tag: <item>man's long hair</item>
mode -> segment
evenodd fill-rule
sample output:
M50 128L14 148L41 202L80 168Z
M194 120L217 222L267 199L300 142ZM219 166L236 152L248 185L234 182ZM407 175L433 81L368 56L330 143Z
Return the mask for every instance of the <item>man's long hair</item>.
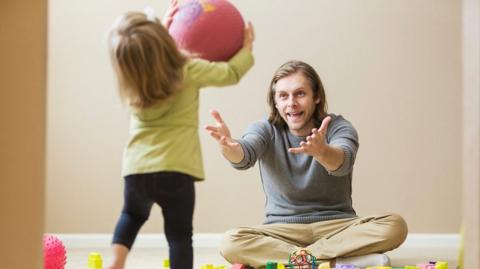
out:
M308 64L304 62L296 60L291 60L280 66L276 71L271 81L267 97L267 101L270 107L270 114L268 120L278 128L282 128L286 126L286 123L280 115L275 105L275 95L276 85L279 80L296 73L302 73L309 82L312 90L314 100L319 99L319 103L316 104L315 111L313 114L313 118L315 126L319 126L321 122L327 115L327 103L324 88L317 72Z

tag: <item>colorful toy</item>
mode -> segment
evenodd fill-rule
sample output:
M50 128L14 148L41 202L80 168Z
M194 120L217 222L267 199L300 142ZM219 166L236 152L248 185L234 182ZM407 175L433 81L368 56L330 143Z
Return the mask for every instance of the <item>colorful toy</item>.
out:
M269 261L268 261L266 265L266 269L277 269L277 262Z
M44 269L64 269L66 262L66 251L62 241L58 238L52 235L43 235L43 247L44 265Z
M301 249L290 254L289 259L289 265L288 265L290 269L296 268L297 269L315 269L317 260L316 257L311 254L308 250L302 249Z
M427 264L417 264L416 266L420 269L435 269L435 264L429 263Z
M103 267L103 262L101 254L96 252L93 252L89 254L88 259L88 269L102 269Z
M214 269L214 268L213 264L203 264L205 265L201 265L201 269Z
M191 0L183 4L175 14L169 28L169 32L177 44L179 48L189 51L195 56L212 61L222 61L229 60L243 46L244 30L245 25L242 17L238 10L227 0Z
M408 266L402 267L405 269L448 269L448 263L443 261L429 261L431 262L427 263L418 264L415 266L410 265ZM376 268L378 267L373 267Z
M241 264L233 264L231 268L232 269L246 269L245 265Z
M435 269L448 269L448 263L443 261L437 261L435 264Z
M163 262L163 268L170 268L170 264L169 259L164 259Z

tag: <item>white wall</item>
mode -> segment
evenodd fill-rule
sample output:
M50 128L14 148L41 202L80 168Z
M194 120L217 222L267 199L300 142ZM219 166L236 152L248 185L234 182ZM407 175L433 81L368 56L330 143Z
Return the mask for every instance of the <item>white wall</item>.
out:
M480 183L480 171L479 167L480 159L480 0L464 0L462 3L462 16L463 82L463 169L463 210L464 242L463 246L464 254L464 263L462 268L476 268L480 262Z

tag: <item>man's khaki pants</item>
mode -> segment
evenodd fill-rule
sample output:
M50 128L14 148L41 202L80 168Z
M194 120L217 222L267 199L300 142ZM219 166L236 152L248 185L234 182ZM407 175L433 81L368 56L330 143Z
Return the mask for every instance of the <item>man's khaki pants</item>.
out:
M296 250L303 248L308 250L319 260L331 260L337 257L346 257L364 255L372 253L382 253L399 247L404 241L408 232L406 223L401 216L394 214L381 214L364 217L359 217L324 221L308 224L267 224L254 227L242 227L228 231L221 242L220 251L223 257L232 264L239 263L257 268L265 266L268 261L273 261L279 263L288 264L289 255Z

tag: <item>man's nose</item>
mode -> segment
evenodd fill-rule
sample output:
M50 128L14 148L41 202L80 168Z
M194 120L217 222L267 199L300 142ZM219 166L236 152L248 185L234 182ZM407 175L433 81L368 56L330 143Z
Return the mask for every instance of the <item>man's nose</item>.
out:
M287 104L289 107L294 106L298 103L297 102L294 96L290 96L288 99Z

